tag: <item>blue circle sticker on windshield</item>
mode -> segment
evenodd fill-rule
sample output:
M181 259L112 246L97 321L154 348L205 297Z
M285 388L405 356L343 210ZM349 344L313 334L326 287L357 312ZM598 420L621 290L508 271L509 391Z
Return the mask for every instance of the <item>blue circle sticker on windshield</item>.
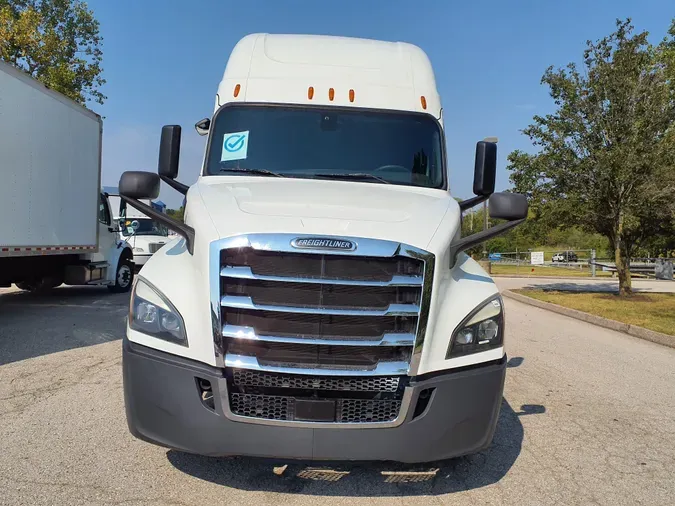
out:
M248 145L249 131L242 131L224 134L221 156L221 161L236 160L241 160L247 158Z

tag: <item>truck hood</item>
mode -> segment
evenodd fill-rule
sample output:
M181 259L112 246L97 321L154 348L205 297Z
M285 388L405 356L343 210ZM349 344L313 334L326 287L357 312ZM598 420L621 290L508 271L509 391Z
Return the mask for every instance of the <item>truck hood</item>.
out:
M159 235L131 235L123 238L133 247L147 247L151 243L155 243L164 244L170 241L173 238Z
M235 177L216 176L202 178L193 188L200 193L202 203L221 238L247 233L290 233L378 238L402 242L422 248L426 247L446 215L451 213L456 220L459 214L458 207L447 191L403 186L356 182L285 179L261 177Z

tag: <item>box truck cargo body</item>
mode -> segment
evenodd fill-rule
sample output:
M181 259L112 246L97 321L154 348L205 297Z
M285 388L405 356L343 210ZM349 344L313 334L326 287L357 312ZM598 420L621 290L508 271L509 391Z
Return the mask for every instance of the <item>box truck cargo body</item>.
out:
M443 112L431 65L424 51L410 44L325 36L253 34L242 39L232 51L217 91L213 115L195 124L199 133L209 136L201 175L190 188L177 181L181 128L175 124L162 128L158 173L125 172L118 187L126 202L175 230L181 236L156 253L141 270L133 290L123 348L124 392L129 429L139 439L189 452L211 455L245 455L286 459L428 462L476 452L490 445L498 418L506 369L504 311L498 289L485 271L463 252L523 222L528 205L523 195L495 193L496 143L477 142L472 198L458 203L449 192L443 123L453 119ZM157 197L161 180L187 196L183 224L150 209L138 200ZM489 199L490 216L504 221L487 231L461 237L461 212Z
M104 284L119 288L116 278L118 267L129 262L130 248L118 240L109 203L100 188L101 166L102 120L98 115L62 95L47 88L24 72L0 61L0 172L4 178L0 189L0 284L16 283L27 288L47 287L65 282L71 284ZM124 279L121 283L131 286L123 268Z

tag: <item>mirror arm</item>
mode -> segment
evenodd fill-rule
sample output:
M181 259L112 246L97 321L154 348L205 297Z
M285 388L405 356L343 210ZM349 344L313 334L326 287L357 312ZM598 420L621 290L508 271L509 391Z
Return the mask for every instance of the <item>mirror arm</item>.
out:
M487 200L490 196L480 195L466 200L460 201L459 204L460 209L462 212L467 210Z
M462 238L450 245L450 268L454 267L458 254L477 245L502 234L526 221L526 219L521 219L503 223L483 231Z
M185 185L166 176L160 175L161 180L182 194L186 196L189 186Z
M179 222L143 203L137 200L121 195L121 198L130 205L156 221L166 226L180 235L185 238L188 252L192 255L194 251L195 232L193 228L183 223Z

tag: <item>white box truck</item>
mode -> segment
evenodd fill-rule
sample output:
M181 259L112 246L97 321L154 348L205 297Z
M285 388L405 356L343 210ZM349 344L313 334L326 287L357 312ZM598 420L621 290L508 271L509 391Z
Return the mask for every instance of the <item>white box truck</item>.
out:
M0 62L0 172L4 178L0 189L0 287L14 283L20 288L33 291L48 289L64 283L72 285L99 284L118 292L130 290L133 280L132 250L127 243L119 240L117 227L107 199L100 189L102 121L99 116L64 96L47 88L24 72L4 62Z
M149 259L135 281L123 347L123 380L128 426L142 440L188 452L209 455L246 455L284 459L426 462L477 452L491 443L500 410L506 367L504 309L495 282L464 251L521 223L528 213L524 195L495 192L496 144L484 141L477 143L473 198L459 203L449 193L443 114L431 64L423 51L414 45L337 37L257 34L244 37L234 48L217 91L213 116L195 125L208 139L201 175L190 188L176 181L180 144L180 126L164 126L161 136L158 173L125 172L118 187L125 201L181 234ZM185 224L154 212L138 200L157 197L161 179L186 195ZM489 199L490 216L503 220L498 226L461 238L461 211Z
M169 229L163 224L156 221L130 206L126 206L115 189L104 187L104 191L108 194L109 201L114 214L114 219L116 223L120 222L120 239L126 241L132 247L134 264L137 271L145 264L149 258L169 241ZM141 201L148 206L153 206L153 202L149 199ZM124 216L119 215L121 211Z

